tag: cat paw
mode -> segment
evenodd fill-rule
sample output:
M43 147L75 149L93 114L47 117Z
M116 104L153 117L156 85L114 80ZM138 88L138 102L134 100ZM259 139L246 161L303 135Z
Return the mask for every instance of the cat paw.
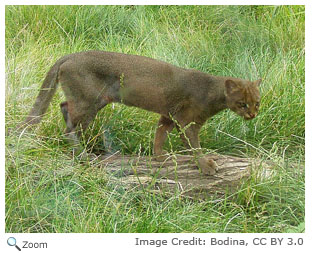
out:
M218 171L218 167L216 163L213 159L210 159L203 157L198 160L199 169L200 168L202 173L206 175L214 175Z
M98 156L96 154L92 153L85 152L87 151L85 150L80 153L81 154L76 155L76 158L80 160L82 162L93 162L97 160L98 158Z
M166 151L162 151L161 154L155 154L153 158L155 160L159 162L163 162L168 159L169 155Z

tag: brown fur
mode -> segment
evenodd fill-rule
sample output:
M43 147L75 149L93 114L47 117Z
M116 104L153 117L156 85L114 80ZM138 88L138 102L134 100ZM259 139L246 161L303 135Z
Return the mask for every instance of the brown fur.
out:
M98 51L88 51L65 56L56 62L47 74L35 103L24 124L33 124L38 123L45 112L55 92L58 83L60 82L64 91L67 100L60 105L67 127L66 132L75 144L79 143L77 136L79 129L84 130L94 118L99 110L110 103L117 102L155 112L161 115L155 135L154 154L160 159L164 159L163 155L162 146L169 132L176 126L180 131L182 139L185 145L193 150L199 166L203 173L211 175L215 173L216 165L212 160L206 160L201 154L198 136L201 127L207 119L222 110L228 108L246 119L252 119L257 115L260 98L259 89L260 80L254 82L230 77L217 77L195 70L180 68L164 62L140 56Z

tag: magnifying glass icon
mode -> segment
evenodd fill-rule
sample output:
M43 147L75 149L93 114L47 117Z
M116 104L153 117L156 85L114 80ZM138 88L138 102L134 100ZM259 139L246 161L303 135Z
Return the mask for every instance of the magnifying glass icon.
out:
M16 239L13 237L9 237L7 241L7 244L10 246L16 246L14 247L20 251L22 250L16 245Z

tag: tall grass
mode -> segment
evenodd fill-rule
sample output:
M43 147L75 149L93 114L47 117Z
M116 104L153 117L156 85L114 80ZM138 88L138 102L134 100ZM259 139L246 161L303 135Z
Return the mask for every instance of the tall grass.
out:
M304 175L288 165L304 163L305 114L304 101L304 6L6 6L6 127L13 128L25 117L32 105L42 81L50 66L62 55L79 51L93 49L143 55L166 61L182 67L193 68L212 74L254 79L263 78L261 110L257 118L247 122L228 111L222 112L206 123L201 132L201 147L221 153L255 157L280 161L275 178L261 183L253 177L234 197L215 202L192 202L175 197L164 200L141 191L128 191L118 186L105 173L86 165L79 164L67 156L69 149L63 137L64 124L59 109L59 104L64 98L62 92L58 92L42 122L34 132L6 138L6 232L13 232L280 232L296 227L304 221ZM93 138L109 128L114 147L125 153L150 155L158 115L138 109L116 104L105 107L98 115L86 134L88 145L99 151L103 148L101 138ZM175 130L166 145L167 149L179 150L183 146Z

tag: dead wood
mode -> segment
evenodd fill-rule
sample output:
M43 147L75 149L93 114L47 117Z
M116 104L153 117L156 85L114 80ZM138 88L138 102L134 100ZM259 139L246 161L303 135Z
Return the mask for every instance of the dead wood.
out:
M156 192L163 194L171 194L179 192L183 196L195 198L203 198L214 195L224 195L226 191L231 192L238 188L243 181L249 178L253 169L262 168L263 176L268 176L269 166L265 163L258 160L221 155L207 155L208 158L212 159L217 163L219 170L217 174L213 176L201 174L191 156L183 155L172 155L164 162L158 162L147 156L140 157L115 154L100 157L100 162L97 163L108 173L118 179L117 181L123 184L127 187L143 187L149 191Z

